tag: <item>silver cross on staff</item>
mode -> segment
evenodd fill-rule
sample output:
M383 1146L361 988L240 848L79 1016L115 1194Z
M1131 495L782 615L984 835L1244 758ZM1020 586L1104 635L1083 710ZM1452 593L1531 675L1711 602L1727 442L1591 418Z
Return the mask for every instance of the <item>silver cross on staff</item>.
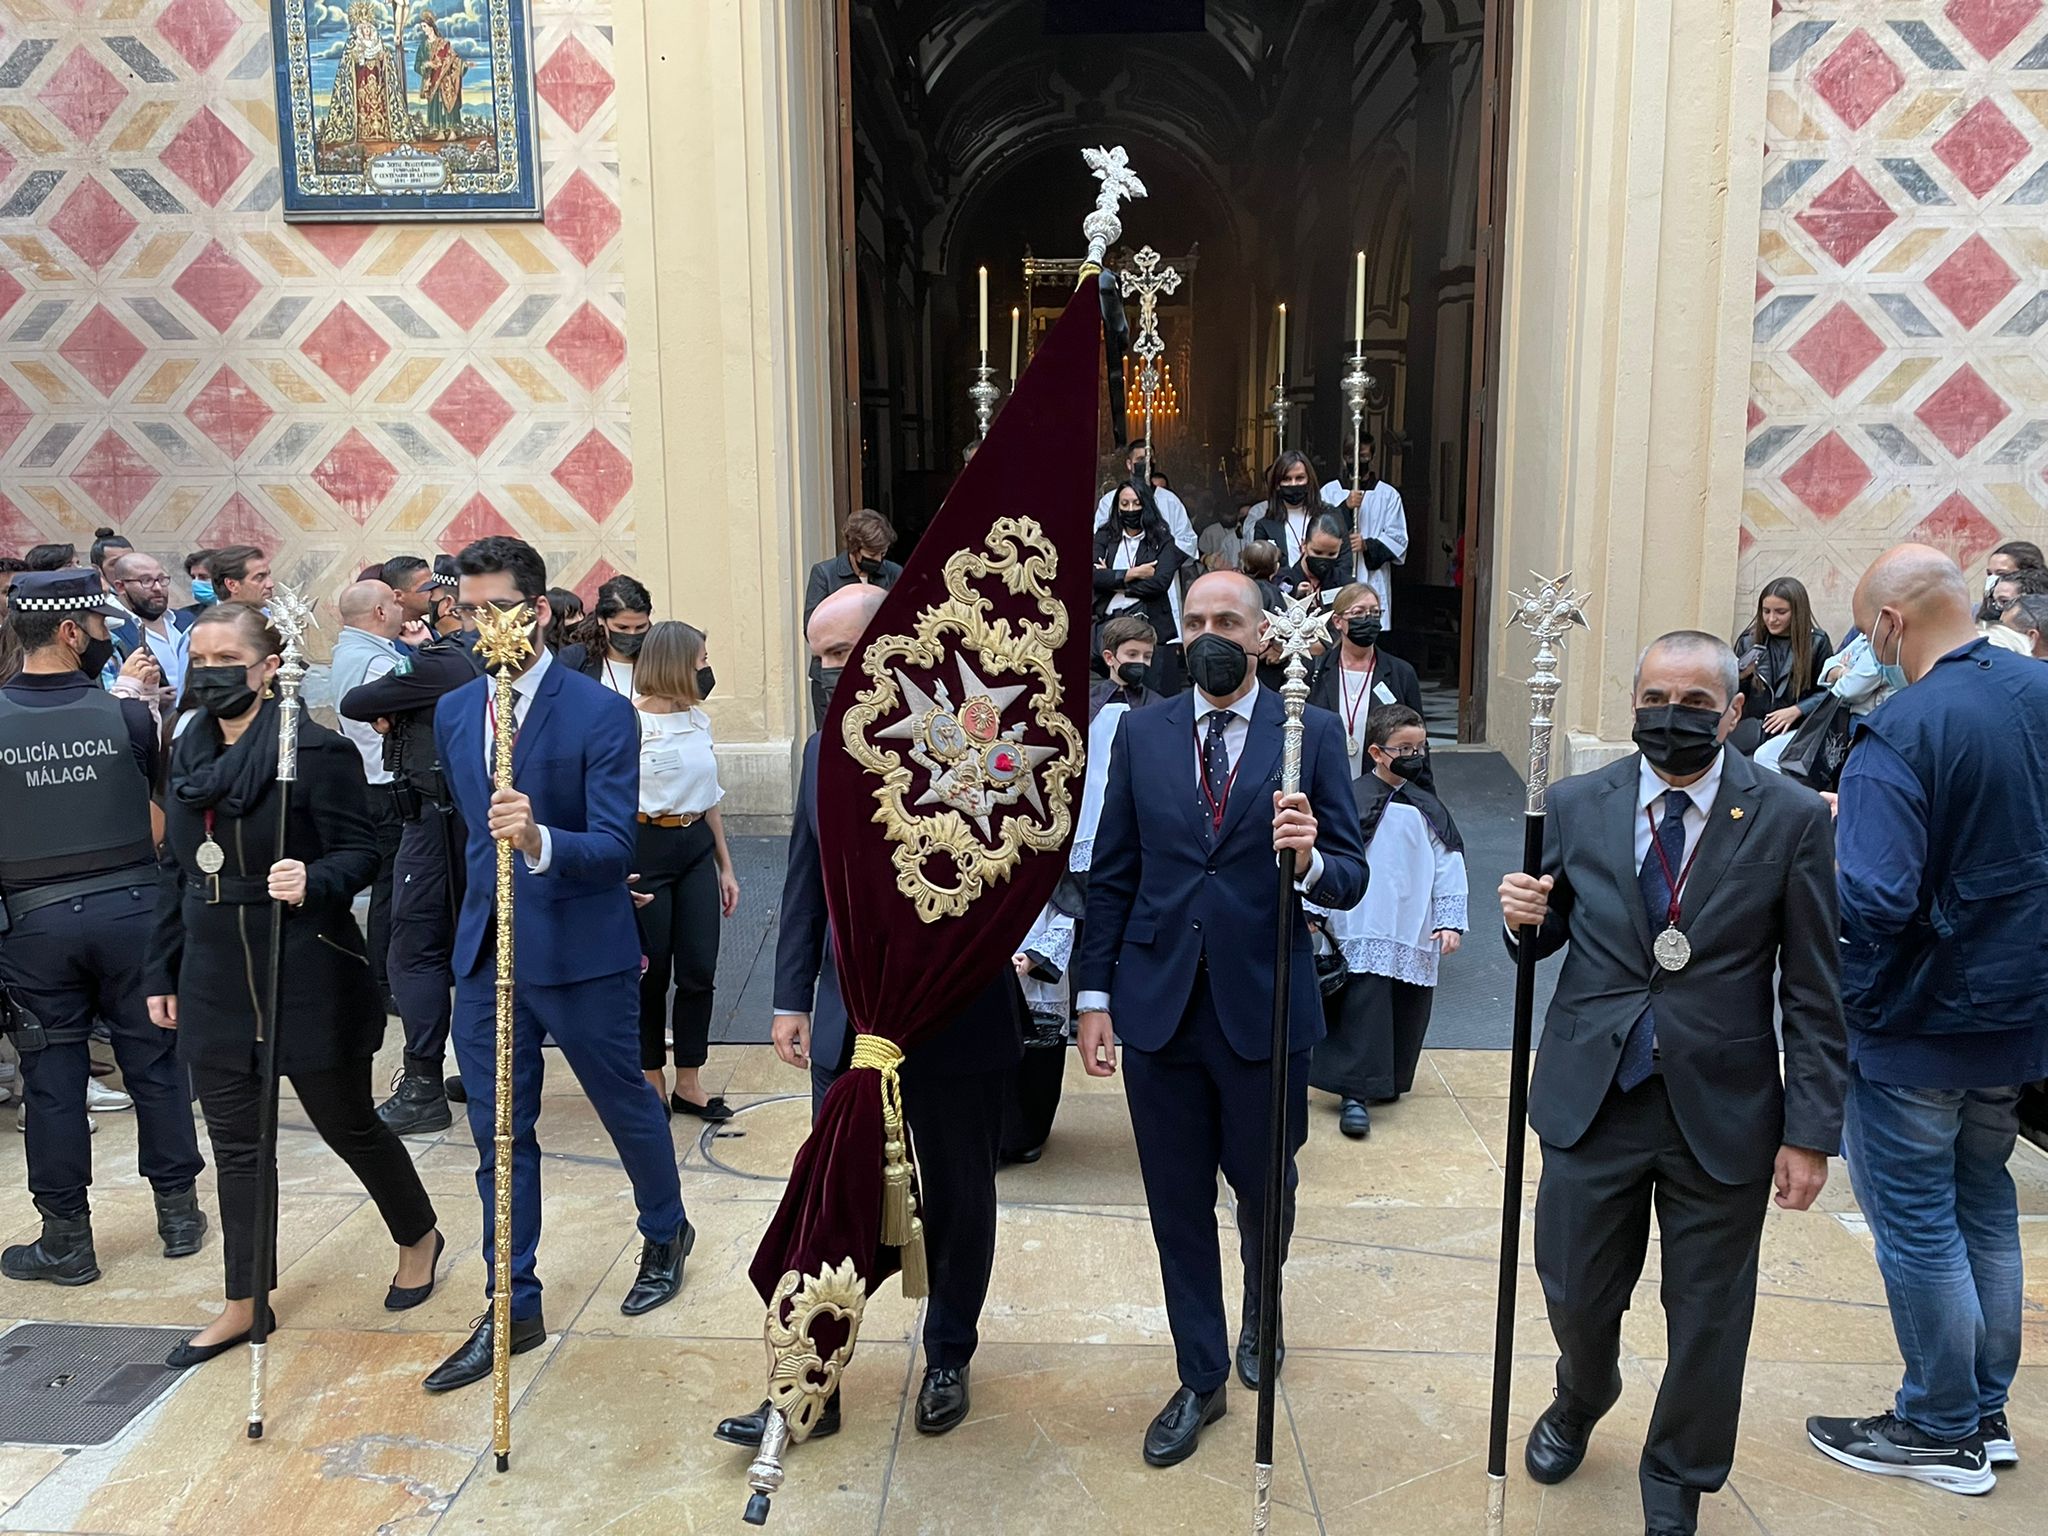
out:
M1319 644L1328 643L1329 633L1318 595L1288 597L1282 610L1267 612L1267 641L1280 646L1286 667L1286 680L1281 691L1285 710L1282 787L1289 795L1300 790L1303 717L1309 691L1306 675L1307 661Z
M1177 270L1170 267L1160 270L1161 255L1147 245L1133 259L1133 270L1118 274L1121 291L1124 297L1138 296L1140 303L1138 335L1130 351L1142 362L1139 379L1144 398L1147 479L1151 468L1154 403L1161 381L1157 360L1166 350L1158 328L1157 297L1175 293L1181 280Z
M1121 201L1148 196L1147 189L1130 167L1126 151L1122 146L1082 149L1084 161L1101 184L1095 208L1083 219L1083 232L1089 242L1082 273L1083 277L1100 270L1108 248L1122 236L1122 226L1118 211Z
M1588 595L1569 588L1570 571L1553 580L1532 572L1535 589L1511 594L1513 606L1507 625L1526 628L1537 645L1528 682L1531 705L1530 742L1525 810L1531 815L1541 815L1545 812L1553 722L1550 714L1561 685L1558 670L1561 658L1558 648L1573 626L1589 628L1583 611Z

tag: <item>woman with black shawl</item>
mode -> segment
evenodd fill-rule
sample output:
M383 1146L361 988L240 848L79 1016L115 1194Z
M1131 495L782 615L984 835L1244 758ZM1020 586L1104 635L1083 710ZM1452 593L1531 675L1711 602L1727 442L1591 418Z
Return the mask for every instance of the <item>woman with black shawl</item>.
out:
M264 1087L258 1067L256 1027L272 922L284 921L275 1046L278 1071L291 1081L301 1112L365 1185L400 1250L386 1309L415 1307L429 1297L442 1244L433 1207L404 1145L376 1116L371 1095L371 1065L385 1021L350 904L374 876L377 858L360 755L344 737L308 720L297 726L297 771L281 861L273 862L278 816L278 707L270 684L280 664L282 644L260 610L232 601L205 610L191 630L187 698L198 706L173 746L156 926L145 971L152 1021L179 1032L179 1054L198 1092L216 1167L226 1282L223 1314L175 1348L166 1363L175 1369L199 1364L246 1340L253 1313L259 1108Z
M1321 915L1325 930L1343 956L1350 979L1325 1005L1329 1033L1311 1055L1310 1085L1341 1097L1340 1130L1358 1139L1370 1133L1369 1105L1393 1102L1412 1087L1431 1011L1440 957L1458 949L1467 921L1467 882L1461 837L1446 807L1416 780L1427 782L1427 736L1422 717L1407 706L1389 705L1373 710L1365 736L1372 769L1353 783L1368 852L1369 879L1366 894L1354 909Z

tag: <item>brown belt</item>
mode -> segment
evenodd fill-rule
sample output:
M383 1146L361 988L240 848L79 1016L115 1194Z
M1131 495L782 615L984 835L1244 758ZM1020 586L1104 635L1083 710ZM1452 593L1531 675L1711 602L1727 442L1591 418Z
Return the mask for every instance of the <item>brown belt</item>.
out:
M702 819L702 813L658 814L636 813L637 823L667 828L687 828Z

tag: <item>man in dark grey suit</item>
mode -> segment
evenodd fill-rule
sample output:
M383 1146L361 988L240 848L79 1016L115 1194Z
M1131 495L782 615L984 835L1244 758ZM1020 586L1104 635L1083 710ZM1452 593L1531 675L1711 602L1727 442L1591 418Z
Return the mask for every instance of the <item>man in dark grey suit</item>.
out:
M1721 746L1741 712L1735 656L1718 636L1683 631L1654 641L1637 664L1634 736L1639 754L1551 788L1542 878L1510 873L1499 890L1509 932L1535 926L1539 956L1567 951L1530 1088L1530 1122L1544 1148L1535 1222L1535 1258L1560 1352L1555 1399L1531 1431L1524 1460L1534 1480L1556 1484L1578 1469L1596 1422L1620 1397L1620 1324L1643 1266L1653 1205L1659 1222L1669 1361L1639 1465L1648 1536L1691 1536L1700 1494L1720 1488L1732 1464L1767 1196L1784 1209L1807 1210L1821 1190L1842 1129L1847 1054L1836 957L1838 929L1830 811L1821 797ZM1783 1022L1783 1078L1773 1020L1773 977Z

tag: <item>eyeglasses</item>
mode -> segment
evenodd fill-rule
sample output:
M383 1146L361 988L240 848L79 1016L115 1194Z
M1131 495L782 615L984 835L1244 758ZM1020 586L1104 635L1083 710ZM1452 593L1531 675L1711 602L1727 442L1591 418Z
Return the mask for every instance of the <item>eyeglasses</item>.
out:
M481 604L475 603L456 603L453 610L458 617L466 621L477 619L486 609L502 613L511 612L523 606L530 606L522 599L514 599Z
M167 588L169 584L169 576L162 574L150 577L122 579L120 584L124 586L148 588Z

